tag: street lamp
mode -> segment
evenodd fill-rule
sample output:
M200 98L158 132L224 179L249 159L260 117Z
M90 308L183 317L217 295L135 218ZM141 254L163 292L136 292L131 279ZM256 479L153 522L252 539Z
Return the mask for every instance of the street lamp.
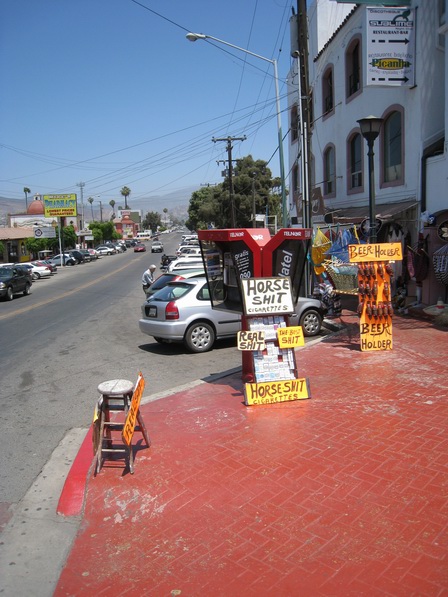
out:
M377 229L376 225L375 194L374 165L374 150L373 152L374 142L379 134L383 121L383 119L373 116L368 116L357 121L361 129L361 133L367 142L368 148L369 189L369 243L376 243L376 237Z
M189 41L204 40L209 39L238 50L267 62L273 65L274 72L276 99L277 125L278 129L279 158L280 164L281 191L282 199L282 224L285 229L288 224L286 194L284 165L283 144L283 140L281 120L280 100L279 91L278 76L277 61L274 59L269 59L245 49L225 41L209 35L189 32L186 37Z

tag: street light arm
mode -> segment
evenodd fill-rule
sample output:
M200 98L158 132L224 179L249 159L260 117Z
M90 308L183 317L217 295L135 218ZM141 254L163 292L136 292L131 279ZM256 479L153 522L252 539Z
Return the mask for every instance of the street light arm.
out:
M220 43L227 46L238 50L255 57L263 60L272 64L276 62L274 59L269 59L243 48L220 39L209 35L190 32L185 36L188 40L193 42L199 40L204 40L209 39Z

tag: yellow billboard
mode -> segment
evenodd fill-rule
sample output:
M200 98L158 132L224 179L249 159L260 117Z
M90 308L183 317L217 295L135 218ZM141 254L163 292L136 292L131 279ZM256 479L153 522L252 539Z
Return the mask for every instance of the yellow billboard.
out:
M44 209L44 213L45 217L77 217L77 198L76 194L57 194L53 195L43 195Z

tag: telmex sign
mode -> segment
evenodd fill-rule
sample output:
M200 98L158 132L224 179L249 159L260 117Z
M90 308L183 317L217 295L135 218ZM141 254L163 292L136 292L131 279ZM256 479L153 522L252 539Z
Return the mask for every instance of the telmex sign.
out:
M44 213L45 217L70 217L77 216L77 198L76 194L68 194L62 195L43 195L44 209Z

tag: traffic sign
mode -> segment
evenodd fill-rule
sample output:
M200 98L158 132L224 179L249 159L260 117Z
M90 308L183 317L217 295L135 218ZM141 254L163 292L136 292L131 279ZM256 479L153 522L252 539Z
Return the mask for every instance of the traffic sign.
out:
M56 232L54 228L55 227L40 227L34 229L34 236L36 239L45 238L55 238L56 236Z
M398 8L377 8L367 7L366 12L367 23L366 27L367 35L367 76L366 85L397 86L412 86L415 82L415 16L414 9L404 7Z

